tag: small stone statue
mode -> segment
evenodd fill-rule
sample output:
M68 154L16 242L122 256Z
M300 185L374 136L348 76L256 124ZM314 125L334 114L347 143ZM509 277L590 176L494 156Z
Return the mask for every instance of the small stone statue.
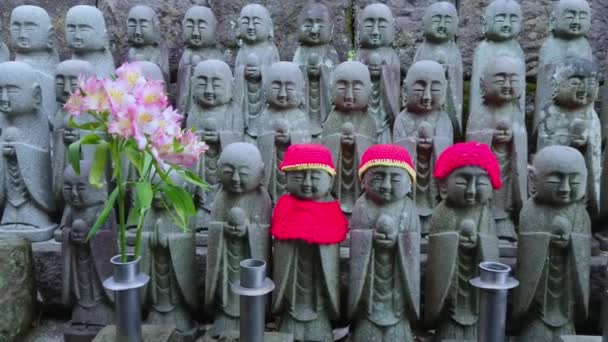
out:
M527 136L523 113L520 105L519 98L522 94L525 78L521 71L520 62L510 57L498 57L491 63L487 64L480 81L483 100L479 112L473 113L469 116L466 140L480 142L489 145L498 160L501 171L502 187L494 193L492 203L497 233L500 238L516 239L515 227L521 207L527 198L527 169L528 153Z
M238 26L239 28L239 37L242 41L243 45L241 45L237 54L235 62L235 74L238 74L240 69L244 66L248 55L255 52L263 66L268 66L280 60L278 50L273 41L274 33L273 23L267 8L259 4L248 4L241 9Z
M208 243L207 270L205 282L205 309L215 313L213 326L205 336L204 341L217 341L239 331L239 296L230 291L230 284L240 281L240 261L249 258L259 259L270 262L270 241L268 232L272 211L271 199L263 185L264 167L259 150L252 144L239 142L228 145L222 152L218 161L218 177L222 186L215 199L211 212Z
M331 321L340 317L339 268L339 243L345 239L348 229L348 222L341 210L338 202L331 197L330 192L335 172L330 152L325 146L313 144L297 144L289 147L280 168L286 174L288 194L282 196L277 204L273 213L271 231L273 238L273 279L277 285L273 293L272 311L280 317L279 331L293 334L294 341L313 341L328 342L333 341Z
M422 233L426 235L432 212L439 198L438 190L432 177L435 167L435 162L440 154L453 143L453 127L448 115L442 108L445 98L446 80L443 67L435 61L425 60L416 62L410 67L405 80L405 88L407 99L406 107L398 116L394 124L393 137L394 143L405 147L413 157L417 173L417 180L414 190L414 198L417 205L422 227Z
M165 80L169 83L169 61L168 50L163 46L162 41L160 22L156 11L151 7L144 5L135 5L130 10L127 19L127 34L129 46L127 59L129 62L138 61L149 61L159 66L162 71Z
M259 56L255 53L250 53L246 59L242 74L242 79L235 79L236 88L235 92L235 96L242 109L245 131L245 140L251 142L255 143L257 136L252 135L251 131L256 132L258 122L262 113L266 107L266 97L264 87L263 73L262 72L263 68Z
M395 32L393 15L389 7L380 3L373 3L365 7L361 14L361 19L358 26L359 44L355 59L372 66L375 71L371 73L371 89L372 87L369 112L375 119L377 128L377 135L376 139L378 143L391 143L391 129L395 116L399 113L400 99L400 60L392 46Z
M65 28L67 45L72 51L72 59L79 59L87 61L95 67L96 74L100 77L108 77L113 74L115 67L114 60L109 48L109 40L104 17L100 10L93 6L85 5L78 5L69 9L66 16Z
M0 191L4 209L0 226L0 236L7 234L19 235L33 241L44 241L51 238L56 227L51 221L48 215L56 209L52 188L52 178L50 152L50 139L48 118L41 113L42 99L41 89L37 82L38 78L36 71L30 65L20 62L5 62L0 64L0 113L5 119L0 137L3 157L0 163Z
M87 235L104 208L108 193L107 187L104 183L100 189L91 185L88 180L91 166L90 161L81 164L80 176L68 165L64 173L62 190L64 198L67 204L60 224L62 248L63 301L67 306L73 306L71 320L64 332L64 337L67 342L80 341L78 336L87 335L92 340L103 326L114 324L114 310L111 304L114 297L112 292L105 290L101 283L112 275L112 267L110 260L117 252L115 224L115 218L112 214L101 228L87 241Z
M280 170L280 166L283 161L286 150L291 144L291 136L288 123L283 120L279 120L274 123L274 132L265 134L259 137L257 142L265 165L265 184L267 184L269 194L272 200L274 205L286 191L286 175Z
M519 3L515 0L493 0L486 8L485 13L482 17L482 33L485 38L476 48L474 53L471 80L469 113L479 112L482 101L482 97L480 81L487 64L492 62L497 56L511 57L519 61L522 68L520 74L525 76L525 58L523 50L517 39L521 29L522 13ZM525 109L525 86L520 99L520 108Z
M190 103L190 81L194 67L200 62L209 59L213 59L222 60L223 56L217 45L216 36L218 23L214 13L210 8L203 6L194 6L189 8L184 17L182 24L183 30L182 37L183 41L186 46L179 62L177 78L177 108L182 113L187 113Z
M166 93L167 84L167 80L165 76L159 66L155 63L149 61L145 61L140 61L131 62L142 70L141 72L145 79L149 81L151 80L160 82L164 85L164 90Z
M455 135L459 136L463 133L462 118L463 84L463 65L461 53L459 48L455 41L459 20L455 6L451 3L446 1L440 1L432 4L427 8L423 17L423 25L424 41L418 48L414 57L414 62L425 60L433 60L444 66L447 81L446 102L446 109L451 119Z
M568 57L576 57L589 60L593 60L593 56L592 49L585 35L589 32L591 25L591 10L588 2L584 0L560 0L555 3L551 19L551 35L546 39L541 48L539 54L539 61L535 102L534 129L543 118L541 115L543 108L552 101L552 91L551 78L557 65Z
M37 81L41 88L42 92L42 105L40 109L51 121L57 109L54 92L54 73L59 60L58 54L55 47L55 32L50 18L47 12L41 7L28 5L23 5L15 8L11 13L10 24L11 43L15 56L14 60L29 64L37 73L38 77Z
M477 142L456 144L446 149L437 161L434 176L438 181L446 199L438 204L432 215L429 237L426 288L426 322L436 328L435 341L476 341L479 315L479 290L469 284L469 280L478 275L478 264L482 261L498 261L499 249L492 212L489 201L492 196L492 189L497 190L501 185L499 164L488 146Z
M7 61L9 61L10 57L10 52L7 46L4 42L0 40L0 63ZM2 23L0 20L0 35L2 32Z
M300 66L308 64L311 54L316 54L321 63L330 70L339 64L339 58L336 50L330 43L333 33L333 17L328 7L322 2L313 1L306 5L300 14L298 23L299 29L299 35L298 37L300 44L296 50L292 61Z
M322 60L318 54L314 52L310 52L307 59L304 64L300 66L305 80L305 90L304 95L307 112L311 127L311 133L314 140L319 140L323 129L323 124L326 120L332 108L331 87L331 70Z
M521 212L517 269L517 278L521 285L515 289L514 306L515 317L522 318L522 329L517 340L522 342L543 341L558 341L561 335L575 334L574 319L585 319L588 315L591 256L591 220L585 208L586 179L587 174L584 158L576 149L565 146L550 146L539 151L534 158L534 179L536 186L536 194L526 202Z
M601 131L599 119L593 105L598 93L599 84L596 66L590 61L577 58L568 58L556 67L552 78L553 90L553 101L542 110L542 118L537 128L537 145L536 150L540 150L547 146L554 145L562 145L574 147L582 151L588 171L586 199L590 216L595 218L599 209L599 191L601 172ZM571 126L577 119L584 122L587 139L586 144L580 145L579 133L573 138L571 131Z
M420 309L420 224L415 205L411 197L411 186L416 177L411 158L404 148L394 145L374 145L363 154L358 174L364 185L366 192L357 200L350 224L351 246L350 270L349 315L354 322L353 342L380 341L414 341L409 322L418 320Z

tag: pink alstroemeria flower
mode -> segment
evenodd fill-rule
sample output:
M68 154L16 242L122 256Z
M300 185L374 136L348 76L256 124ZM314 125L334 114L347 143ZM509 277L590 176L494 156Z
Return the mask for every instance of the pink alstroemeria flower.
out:
M154 80L150 80L136 90L135 94L137 98L140 105L150 108L156 108L161 110L167 107L168 103L168 99L164 91L165 86L163 82Z
M143 75L141 68L135 63L125 63L115 71L117 80L125 81L129 88L134 89L143 85L147 83Z

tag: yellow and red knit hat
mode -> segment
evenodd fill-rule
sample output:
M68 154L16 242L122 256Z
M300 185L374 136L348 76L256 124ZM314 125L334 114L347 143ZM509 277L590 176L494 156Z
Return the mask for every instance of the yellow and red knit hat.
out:
M285 153L283 161L279 166L280 170L284 172L306 170L323 170L335 177L336 174L335 168L332 159L331 153L329 149L323 145L317 144L295 144L290 146L289 146Z
M481 168L486 171L491 182L493 189L500 189L502 185L500 170L500 166L495 156L488 145L473 141L472 142L460 143L455 144L445 149L436 162L433 176L438 179L445 179L456 169L467 166L475 166Z
M365 172L369 169L376 166L385 166L404 168L410 176L413 184L416 180L416 172L413 166L411 157L406 149L400 146L391 144L378 144L370 147L363 153L358 171L359 179L363 178Z

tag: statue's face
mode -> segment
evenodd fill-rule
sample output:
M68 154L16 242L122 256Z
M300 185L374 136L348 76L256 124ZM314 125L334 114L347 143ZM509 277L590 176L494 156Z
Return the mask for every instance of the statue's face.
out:
M411 190L411 180L409 174L403 168L397 167L378 166L371 168L365 172L363 179L366 195L373 201L380 204L385 204L397 201L405 197Z
M268 40L272 32L271 22L267 12L261 5L247 5L242 11L239 20L240 36L246 43L251 44L259 43Z
M351 126L343 127L341 133L341 144L344 145L349 146L353 146L355 143L355 138L354 129L351 124Z
M150 8L141 6L137 6L130 11L127 21L127 35L129 43L135 46L139 46L154 45L160 41L159 32L156 26L158 20L154 11Z
M518 99L522 91L523 84L523 80L515 66L511 67L498 65L490 66L494 70L488 73L484 78L483 84L484 98L492 102L503 103L509 102Z
M299 69L276 68L272 66L268 73L268 90L267 99L270 107L277 109L288 109L297 107L302 101L302 88L303 86L297 76L302 76Z
M491 4L492 8L488 12L485 18L487 20L486 27L486 36L489 40L498 41L504 41L512 39L519 35L521 27L521 11L518 10L518 4L512 0L507 1L503 1L494 5Z
M581 108L594 102L598 91L599 86L596 77L587 77L580 75L573 75L562 79L558 84L554 96L554 100L559 105L568 108Z
M78 87L78 78L80 74L81 70L77 68L57 68L55 76L55 88L56 100L61 103L66 103L70 96Z
M215 120L211 121L212 120L207 120L203 122L202 140L206 143L209 144L215 144L219 142L219 134Z
M253 55L254 56L249 56L246 61L245 67L244 69L246 78L252 80L257 80L261 79L261 70L259 58L257 56Z
M289 143L290 139L290 134L287 125L283 124L276 126L275 129L275 134L274 132L275 142L278 144L285 145Z
M455 170L444 180L445 184L445 189L447 201L454 206L461 207L473 206L487 203L492 195L492 188L489 177L485 170L474 166L465 166Z
M554 170L547 172L542 172L537 174L538 179L536 181L536 193L535 197L545 203L556 205L558 206L565 205L578 201L583 197L586 189L586 186L583 173L577 172L568 173L561 170Z
M31 12L27 9L33 6L26 6L24 7L18 7L12 12L10 20L10 30L11 44L17 51L22 52L45 50L49 47L49 43L50 19L46 13L42 10L33 10Z
M493 143L498 144L506 144L511 142L513 134L510 124L506 122L499 122L496 126L493 136Z
M431 78L429 74L423 77L420 77L414 81L410 89L407 90L407 106L410 111L415 112L427 112L439 109L443 103L444 93L444 83L438 78Z
M416 141L416 145L417 149L428 150L432 148L433 144L433 130L431 126L425 122L419 128L417 133L418 133Z
M260 186L262 177L262 168L256 168L247 161L245 157L241 158L234 157L221 164L219 168L219 180L225 190L230 193L235 194L243 194L255 190Z
M578 0L567 0L565 1L561 1L557 5L554 21L554 34L561 37L568 38L575 38L584 36L589 32L591 24L591 15L589 6L586 1Z
M86 207L104 202L103 196L102 194L105 188L99 189L94 188L88 181L88 172L82 172L81 175L76 175L72 170L67 170L65 174L63 188L62 190L64 198L67 204L73 207L78 208Z
M331 23L328 11L326 7L320 4L313 4L304 14L303 19L300 25L300 31L299 40L304 45L320 45L329 43L331 36Z
M306 67L309 78L318 78L320 75L321 65L321 61L317 54L310 54L312 55L308 58Z
M365 80L361 78L359 74L344 73L336 74L336 79L334 87L334 100L336 108L343 111L353 111L365 109L367 107L369 100L369 85L366 85Z
M36 94L35 91L37 86L32 78L24 77L26 78L20 78L18 69L16 72L9 72L3 76L0 72L0 112L6 115L13 116L30 113L37 108L34 100ZM32 81L28 83L28 79Z
M308 200L323 200L328 196L333 182L333 177L327 172L320 170L302 170L300 171L290 171L286 172L287 180L286 190L296 198Z
M193 81L192 85L193 89L193 99L203 107L214 107L226 104L230 101L232 94L231 84L232 80L231 76L219 69L215 68L211 65L201 68L197 67L193 76Z
M429 9L430 12L423 18L423 25L425 38L431 41L438 42L445 42L453 39L456 33L458 20L455 12L451 11L445 6L437 5Z
M373 53L369 55L369 60L367 61L367 65L370 75L371 79L378 79L381 77L382 69L382 60L379 54L375 53Z
M183 40L186 45L192 47L201 47L215 45L217 26L217 20L212 12L197 7L189 10L186 14L183 23Z
M105 23L103 17L96 13L83 11L75 11L73 12L69 12L66 18L66 39L68 47L76 51L93 51L106 49L106 40Z
M368 48L376 48L384 46L389 46L393 43L394 35L394 20L391 11L387 6L378 4L367 5L362 14L362 23L360 27L360 42L363 47Z

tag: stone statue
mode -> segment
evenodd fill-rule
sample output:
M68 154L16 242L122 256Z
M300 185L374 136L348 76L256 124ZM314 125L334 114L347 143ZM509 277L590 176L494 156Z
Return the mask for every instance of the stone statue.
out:
M299 65L308 65L311 54L316 54L321 63L331 70L339 64L339 57L336 50L330 43L333 33L333 17L328 7L322 2L313 1L307 4L302 10L298 19L299 34L298 38L300 44L294 53L293 62Z
M214 13L210 8L202 6L192 6L186 13L182 23L183 31L182 36L183 42L186 46L179 62L177 78L177 108L182 113L187 113L190 103L190 81L194 67L200 62L209 59L213 59L222 60L223 56L217 45L216 36L218 23Z
M357 200L350 223L351 251L349 288L349 315L353 322L353 342L380 341L414 341L409 322L419 319L420 307L420 224L415 205L411 197L411 186L416 176L409 153L404 148L394 145L375 145L366 151L359 169L359 174L366 192Z
M247 56L251 53L255 53L263 66L268 66L280 60L277 47L272 40L274 36L274 32L273 23L267 8L259 4L248 4L242 8L238 21L239 37L242 41L242 43L237 54L235 62L235 74L239 74L246 62Z
M100 10L93 6L85 5L77 5L68 10L65 21L66 41L68 46L72 51L72 59L78 59L87 61L95 67L96 74L100 77L108 77L113 74L115 67L114 60L109 48L109 40L104 17Z
M331 87L331 69L325 64L316 52L310 52L306 60L300 67L304 76L305 82L304 99L311 128L311 132L313 139L317 140L320 138L323 128L323 124L326 120L332 108Z
M498 160L501 171L502 187L495 192L491 202L495 220L497 233L500 238L516 239L515 228L521 207L527 198L527 171L528 151L527 136L523 113L520 104L519 99L523 91L525 77L521 72L520 62L510 57L498 57L491 63L487 64L480 81L483 100L479 111L471 114L468 121L466 140L480 142L489 145Z
M478 264L482 261L498 261L499 250L493 217L489 201L492 196L492 190L500 188L500 172L498 162L487 145L475 142L456 144L448 148L438 159L434 175L438 180L441 190L445 195L445 200L438 204L433 213L429 235L426 289L426 322L436 328L435 341L477 341L477 324L479 317L479 290L469 284L469 280L478 275Z
M551 21L551 35L546 39L541 48L539 54L539 62L536 89L535 104L534 129L542 119L541 113L545 106L551 103L552 99L552 91L551 78L557 65L568 57L576 57L589 60L593 60L593 56L592 49L585 35L589 32L591 25L591 10L588 2L584 0L561 0L555 3ZM605 128L601 131L605 134Z
M51 221L48 215L56 209L52 188L52 181L49 127L48 118L41 113L42 99L41 89L37 82L38 76L33 68L22 62L5 62L0 64L0 112L5 120L0 139L2 147L2 159L0 163L0 195L4 209L0 226L0 236L7 234L19 235L33 241L44 241L51 238L56 227Z
M265 110L260 114L259 120L253 121L249 120L249 124L247 133L252 137L257 137L262 134L269 133L274 134L273 127L277 121L282 121L287 123L290 134L291 143L296 143L309 142L311 138L310 123L307 114L303 111L304 89L304 81L303 76L298 66L292 62L277 62L268 67L265 75L264 84L267 106Z
M187 127L200 132L203 119L210 118L215 119L219 131L229 139L233 141L241 140L244 131L242 114L238 110L233 100L233 80L232 73L229 66L225 62L218 60L206 60L199 63L194 70L191 81L191 87L192 105L188 113L187 123Z
M127 59L129 62L138 61L149 61L159 66L162 71L165 80L169 83L169 57L168 51L162 42L161 30L159 18L155 10L149 6L143 5L135 5L130 10L127 19L127 34L129 46Z
M167 84L168 82L159 66L155 63L149 61L145 61L140 61L131 62L140 68L141 72L145 79L150 80L161 82L163 83L165 93L167 90Z
M186 340L194 340L196 327L192 319L192 312L196 311L199 305L197 291L197 275L195 261L195 247L194 230L186 231L177 225L166 205L166 201L160 193L156 193L152 202L152 207L144 218L142 229L142 255L140 266L142 272L149 274L151 278L144 291L143 302L150 309L145 323L157 325L174 325L179 336ZM172 179L177 186L184 186L183 181L171 174Z
M536 150L540 150L547 146L554 145L562 145L574 147L582 151L588 171L586 201L590 216L595 217L599 210L599 191L601 172L601 131L599 119L593 105L598 93L599 83L597 77L597 69L593 62L577 58L568 58L556 67L552 78L553 92L553 101L544 108L541 114L543 118L539 123L537 129L537 145ZM574 138L571 133L571 126L578 120L584 122L587 138L586 144L581 144L578 133Z
M573 148L565 146L550 146L539 151L534 158L534 180L536 187L536 194L526 202L521 214L519 232L517 275L520 285L515 291L514 302L514 313L516 318L522 318L522 329L517 340L522 342L541 341L558 341L561 335L575 334L574 321L587 318L589 304L591 252L591 221L586 209L584 198L587 172L583 155Z
M414 62L425 60L433 60L439 63L444 67L447 81L446 98L446 109L451 119L454 133L457 137L462 135L464 129L462 123L463 79L463 64L460 50L455 40L457 32L459 20L455 6L451 3L446 1L440 1L432 4L427 8L423 17L423 27L424 41L418 48L414 57Z
M482 17L482 33L485 38L476 48L474 53L471 80L469 108L469 112L472 113L478 112L482 103L482 98L480 82L482 74L488 64L499 56L511 57L519 61L522 69L520 74L525 75L525 58L523 50L517 39L521 28L522 14L520 6L518 2L514 0L493 0L486 9L485 13ZM520 108L525 109L525 86L520 99Z
M0 63L7 61L9 61L10 57L10 51L9 51L7 46L4 42L0 40ZM2 23L0 20L0 35L2 32Z
M114 324L113 293L102 286L103 281L112 275L113 270L110 260L117 252L117 240L115 228L115 218L112 213L105 224L95 233L91 239L87 240L88 233L104 208L108 193L106 183L100 188L93 187L88 180L91 166L90 162L81 163L80 176L69 165L65 170L62 187L63 197L67 203L60 224L62 248L63 302L73 308L70 322L64 331L64 337L67 342L80 341L78 337L82 335L89 336L92 340L104 326Z
M309 144L296 144L289 147L280 169L286 173L288 193L280 198L273 213L271 231L273 238L273 279L276 284L272 301L272 311L280 317L279 331L293 334L294 341L315 341L328 342L333 341L331 321L338 319L340 314L339 269L339 243L346 238L348 222L341 210L338 202L332 199L330 192L335 172L329 149L321 145Z
M393 132L393 139L394 143L405 147L413 158L417 175L417 179L414 189L414 197L420 217L422 228L421 232L427 235L429 222L432 212L439 198L438 190L435 182L432 178L435 162L444 149L453 144L453 127L448 115L442 108L445 100L446 80L443 67L435 61L425 60L416 62L410 67L405 80L405 89L407 98L406 107L398 116L395 122Z
M37 81L40 86L42 93L42 105L40 109L45 116L51 121L57 109L55 100L54 89L54 75L56 66L59 62L59 58L56 50L55 32L50 18L47 12L41 7L28 5L17 6L12 12L10 20L10 31L12 48L15 54L15 60L29 64L37 73Z
M242 74L240 75L241 79L235 79L236 88L235 91L235 96L242 109L245 131L245 140L255 144L258 135L253 135L257 128L257 123L260 119L262 113L267 106L264 86L263 69L261 61L259 57L256 53L250 53L246 59Z
M361 14L361 18L358 25L358 33L359 47L356 54L355 59L371 66L371 95L369 113L375 118L377 129L377 135L376 139L378 143L391 143L391 130L394 119L399 112L400 100L400 60L392 46L395 32L393 15L389 7L380 3L374 3L365 7Z
M277 120L273 126L273 132L265 134L259 137L257 143L261 153L265 167L265 174L264 183L267 184L268 191L274 206L281 196L286 193L286 175L280 170L280 166L283 161L286 150L291 144L291 136L288 123L283 120Z
M205 341L219 340L239 330L239 296L230 291L230 284L240 280L240 261L249 258L259 259L270 262L270 241L268 232L272 211L271 199L263 185L264 167L259 150L253 144L237 142L226 146L219 157L218 164L218 178L222 186L216 197L212 207L208 242L207 271L205 281L205 308L207 312L214 312L215 319L212 327L205 336Z

